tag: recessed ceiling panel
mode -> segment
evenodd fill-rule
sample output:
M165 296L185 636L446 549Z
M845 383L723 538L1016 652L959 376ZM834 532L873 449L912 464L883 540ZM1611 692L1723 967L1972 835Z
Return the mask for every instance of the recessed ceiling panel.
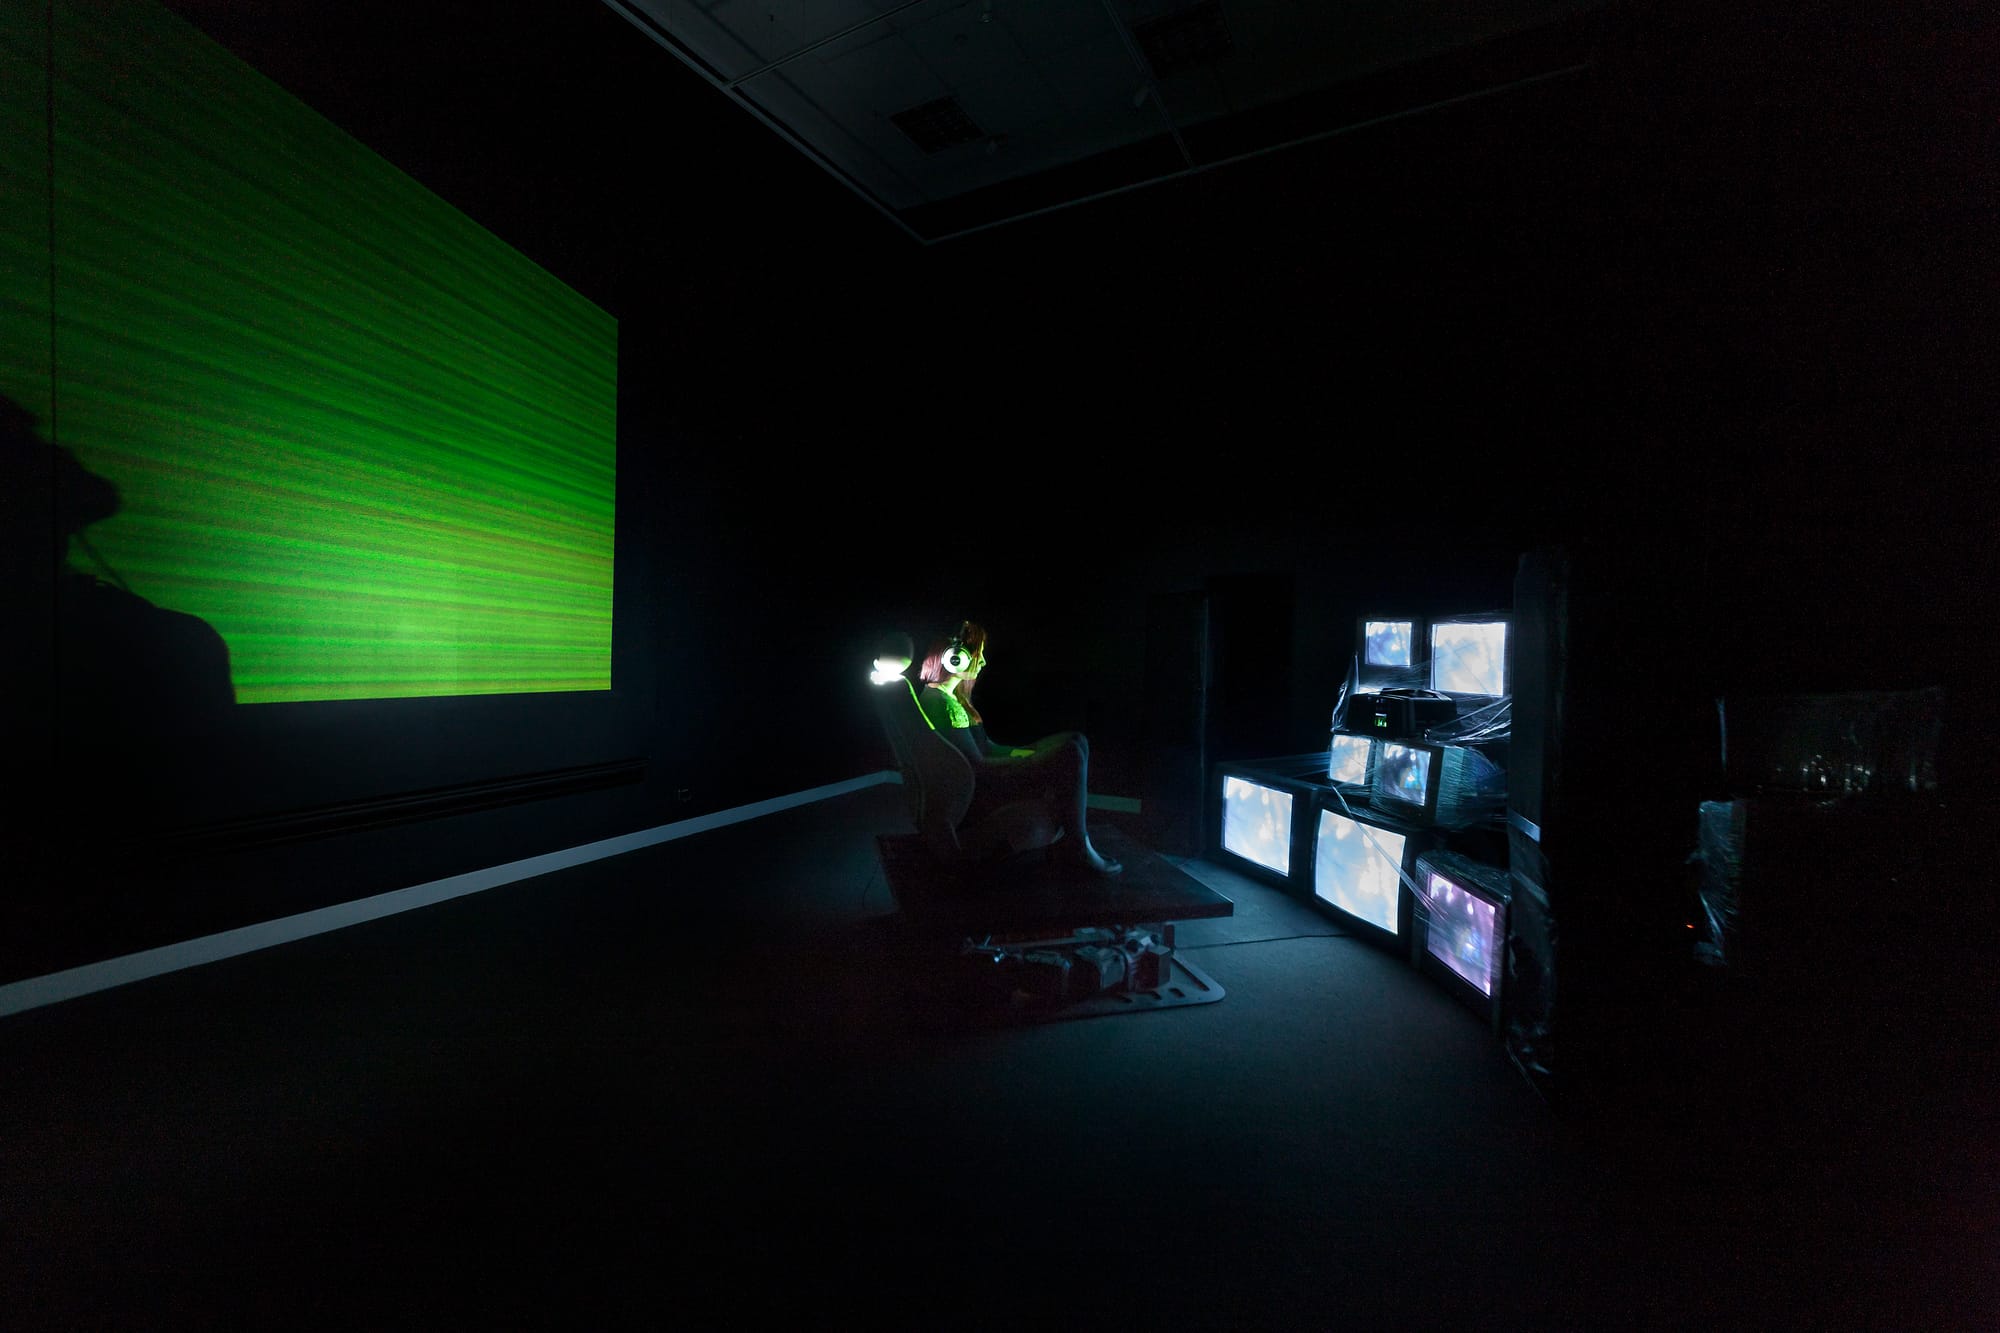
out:
M1585 68L1598 0L1432 0L1330 4L1289 0L688 0L605 0L640 30L919 239L931 241L1194 171L1446 101L1493 94ZM1400 101L1396 80L1411 70Z

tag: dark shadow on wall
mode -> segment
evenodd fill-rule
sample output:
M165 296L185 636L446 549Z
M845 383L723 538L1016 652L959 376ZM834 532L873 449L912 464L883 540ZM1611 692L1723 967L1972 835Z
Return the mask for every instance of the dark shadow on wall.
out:
M228 646L216 629L198 616L160 606L135 592L90 546L86 530L120 511L117 486L41 436L30 411L0 396L0 487L9 497L3 520L10 578L53 578L50 597L22 596L13 601L40 622L9 626L26 667L16 667L9 731L30 761L8 806L20 830L11 855L19 860L5 907L30 931L62 900L67 920L88 867L102 867L104 856L138 845L199 779L202 758L236 707Z

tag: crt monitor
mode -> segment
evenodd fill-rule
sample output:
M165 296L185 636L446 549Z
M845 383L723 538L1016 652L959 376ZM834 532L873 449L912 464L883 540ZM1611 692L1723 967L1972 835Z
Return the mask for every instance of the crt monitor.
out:
M1444 770L1444 747L1438 745L1381 741L1376 758L1371 790L1374 800L1385 809L1394 810L1406 817L1420 816L1426 819L1435 817Z
M1497 1026L1500 1018L1508 924L1509 881L1506 870L1439 848L1414 859L1418 909L1412 957L1420 970Z
M1330 740L1327 781L1337 786L1365 790L1373 780L1377 741L1371 737L1335 731Z
M1378 743L1369 790L1372 805L1397 817L1426 824L1460 827L1503 820L1507 787L1506 771L1477 747L1428 742L1384 740Z
M1414 616L1362 616L1358 626L1358 660L1360 682L1366 689L1419 684L1422 675L1424 622Z
M1422 836L1414 830L1365 816L1331 801L1316 809L1312 843L1312 893L1316 903L1337 913L1345 921L1359 925L1378 938L1392 940L1406 937L1411 916L1405 877L1410 856L1422 843Z
M1249 771L1224 770L1220 782L1219 845L1224 852L1248 864L1264 877L1290 882L1293 870L1294 828L1301 808L1307 799L1305 790L1271 776Z
M1500 698L1508 694L1510 687L1507 673L1509 621L1504 615L1436 621L1430 627L1429 689L1460 697Z

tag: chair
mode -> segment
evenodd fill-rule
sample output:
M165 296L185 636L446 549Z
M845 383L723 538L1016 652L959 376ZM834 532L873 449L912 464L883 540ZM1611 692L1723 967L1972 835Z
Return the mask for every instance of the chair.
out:
M1023 800L1004 805L968 822L976 781L972 766L952 743L939 734L923 711L911 682L893 668L896 657L877 658L875 704L905 789L911 820L924 848L942 869L958 871L1003 870L1041 862L1047 849L1063 836L1056 811L1044 800Z
M877 834L877 846L900 926L951 965L974 1004L1002 997L1008 1015L1034 1020L1210 1003L1222 998L1223 990L1195 964L1174 954L1174 922L1232 915L1233 903L1152 852L1131 845L1113 828L1102 831L1127 867L1122 876L1102 877L1046 855L1064 835L1057 809L1043 799L1019 800L969 819L977 780L972 764L930 723L906 674L912 657L907 635L893 635L878 649L872 697L904 786L913 832Z

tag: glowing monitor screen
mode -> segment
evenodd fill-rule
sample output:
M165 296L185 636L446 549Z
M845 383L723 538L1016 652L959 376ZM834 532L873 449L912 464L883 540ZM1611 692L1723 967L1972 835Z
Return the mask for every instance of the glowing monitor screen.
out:
M1406 836L1329 811L1321 811L1316 841L1313 890L1316 896L1340 910L1392 933L1401 932L1401 872Z
M1426 748L1404 746L1384 742L1377 760L1376 791L1381 795L1419 807L1427 805L1432 777L1433 751Z
M1428 952L1487 997L1492 996L1503 951L1499 931L1499 912L1495 905L1463 888L1444 875L1433 871L1426 882L1429 902Z
M47 439L117 489L118 503L69 544L70 565L210 627L226 642L229 680L238 704L607 690L611 687L617 321L164 7L147 0L55 0L29 25L0 22L0 178L51 182L41 210L0 208L0 394L30 408Z
M1370 750L1374 743L1368 736L1334 735L1331 740L1329 763L1329 781L1340 784L1363 785L1369 780Z
M1293 810L1292 792L1227 775L1223 783L1223 814L1221 844L1225 850L1283 875L1289 875Z
M1371 666L1410 667L1412 662L1413 623L1408 621L1364 621L1364 662Z
M1499 697L1507 693L1505 673L1507 622L1502 621L1440 623L1432 626L1431 688L1439 692Z

